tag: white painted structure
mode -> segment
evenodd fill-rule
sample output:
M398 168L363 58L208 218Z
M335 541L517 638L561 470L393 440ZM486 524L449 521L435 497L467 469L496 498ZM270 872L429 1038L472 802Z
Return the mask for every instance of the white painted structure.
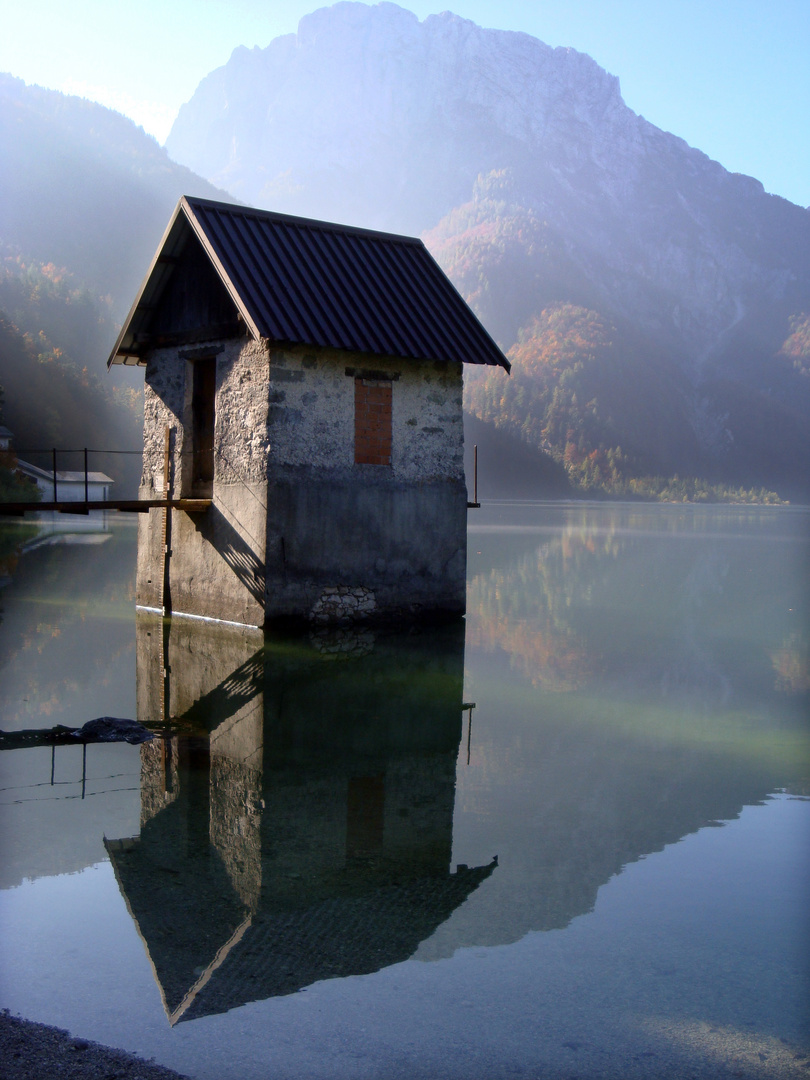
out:
M85 502L85 474L83 470L56 470L56 502ZM54 501L54 473L17 459L16 471L32 480L41 492L43 501ZM110 501L110 488L114 482L110 476L98 471L88 471L87 476L87 501Z
M43 502L57 501L62 502L106 501L110 500L110 489L114 482L112 478L100 471L90 471L85 475L83 470L56 470L56 499L54 489L54 476L53 472L19 459L14 455L12 467L16 473L31 480L41 493ZM13 433L5 427L0 427L0 453L14 454L12 445Z

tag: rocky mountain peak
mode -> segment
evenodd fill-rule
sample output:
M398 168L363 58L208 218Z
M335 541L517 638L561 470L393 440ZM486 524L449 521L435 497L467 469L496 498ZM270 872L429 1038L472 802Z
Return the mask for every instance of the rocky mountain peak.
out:
M340 3L303 18L297 33L276 38L265 48L236 48L228 63L207 76L178 116L167 145L172 156L245 201L283 211L420 235L513 361L512 375L467 373L467 407L478 418L477 443L490 439L492 461L551 455L554 476L585 489L627 494L629 478L646 478L640 492L664 491L656 478L677 474L810 493L810 212L766 193L754 178L736 175L625 107L617 80L581 52L547 45L524 34L483 29L448 12L421 20L395 4ZM99 107L0 78L0 143L9 149L0 172L0 239L26 257L73 268L81 279L114 294L125 311L179 193L228 197L178 165L127 120Z
M166 145L170 155L247 202L283 211L411 233L433 228L443 215L470 199L477 176L506 168L515 173L519 201L557 231L587 284L578 299L601 303L651 332L687 345L697 366L754 306L756 294L784 301L809 274L810 215L764 192L756 180L731 174L680 139L655 127L624 105L618 81L586 55L569 48L552 48L527 34L487 29L447 12L421 20L398 5L342 2L302 18L297 34L276 39L265 49L237 50L226 66L210 74L179 114Z
M297 33L274 40L265 50L236 50L227 65L208 76L179 114L165 146L174 159L223 184L240 198L281 209L415 231L425 228L468 195L478 173L509 164L515 155L532 158L541 143L567 141L572 161L581 156L570 137L572 130L591 128L621 116L632 143L638 119L622 103L618 80L604 71L591 58L572 49L553 49L527 34L484 29L449 12L420 19L394 3L366 4L342 2L302 18ZM353 177L345 186L325 180L324 173L334 169Z
M597 445L615 421L617 447L626 446L641 423L629 406L657 356L655 387L641 395L662 418L680 401L682 430L670 440L690 470L703 453L714 463L737 456L754 417L770 410L772 430L792 431L786 461L804 453L810 382L774 361L795 318L810 311L810 212L766 193L757 179L733 174L676 136L661 130L625 106L617 78L574 48L552 48L527 34L487 29L447 12L420 19L393 3L341 3L306 15L295 34L276 39L265 49L237 50L226 65L208 76L179 114L166 145L170 155L248 203L292 213L425 236L426 241L503 346L531 353L524 336L542 339L537 356L551 355L544 342L564 322L586 342L583 326L612 325L625 337L614 358L627 384L624 405L606 408ZM745 470L753 476L765 451L749 438ZM676 460L650 451L664 427L648 425L647 462ZM606 380L589 398L610 400ZM631 354L638 360L631 374L625 358Z

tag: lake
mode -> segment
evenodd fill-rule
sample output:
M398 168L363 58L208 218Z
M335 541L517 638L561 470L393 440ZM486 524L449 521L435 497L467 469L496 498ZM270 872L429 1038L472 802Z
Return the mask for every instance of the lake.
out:
M196 1078L401 1078L796 1077L810 1074L810 513L809 509L499 502L469 512L468 616L454 625L418 630L344 629L284 637L134 613L135 527L129 522L61 524L61 532L5 525L0 535L0 727L4 732L82 723L101 714L136 719L164 733L150 743L16 748L0 753L0 1008L141 1054Z

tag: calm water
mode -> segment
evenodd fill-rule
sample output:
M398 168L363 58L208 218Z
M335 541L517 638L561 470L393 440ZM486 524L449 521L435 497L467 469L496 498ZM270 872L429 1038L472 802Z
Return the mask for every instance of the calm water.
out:
M501 504L470 513L468 619L454 628L397 635L346 631L283 639L134 615L135 529L123 523L103 533L37 537L32 531L0 532L0 727L5 731L81 723L100 714L137 718L169 733L151 744L18 749L0 753L0 1007L129 1049L199 1078L794 1077L810 1074L810 650L808 584L810 511L778 509Z

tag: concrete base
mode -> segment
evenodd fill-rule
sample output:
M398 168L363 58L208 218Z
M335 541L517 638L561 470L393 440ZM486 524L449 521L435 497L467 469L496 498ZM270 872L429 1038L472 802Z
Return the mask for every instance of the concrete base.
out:
M273 511L268 520L265 610L267 621L298 616L316 623L336 623L423 616L442 613L461 615L465 609L466 568L466 489L463 482L437 481L420 485L397 483L371 466L362 486L354 475L297 483L288 479L271 481L268 501Z
M463 480L430 481L420 485L395 480L389 471L369 466L359 478L357 468L314 477L307 468L289 469L266 484L214 484L213 505L202 515L172 510L169 517L167 573L163 576L163 509L153 509L140 520L136 601L140 607L259 627L278 620L304 620L316 624L340 624L464 614L465 606L467 493Z

